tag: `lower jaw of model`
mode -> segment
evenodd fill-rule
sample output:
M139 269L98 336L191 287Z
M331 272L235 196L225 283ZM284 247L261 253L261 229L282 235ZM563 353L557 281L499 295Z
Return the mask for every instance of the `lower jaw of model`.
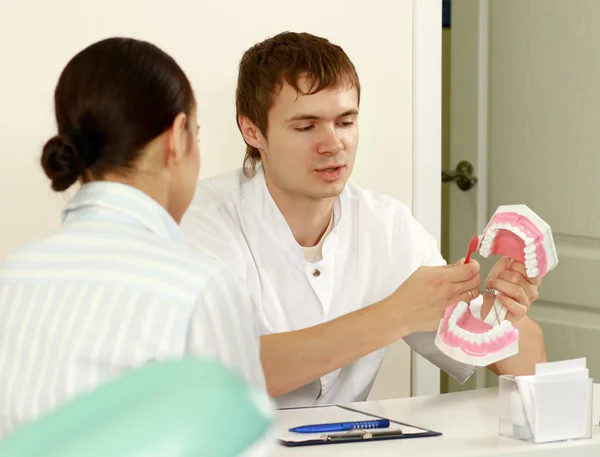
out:
M487 322L488 318L483 321L473 315L467 302L460 302L447 308L439 326L436 341L437 346L443 353L456 360L473 366L487 366L514 355L518 353L519 330L505 319L507 311L496 298L488 315L496 321L492 324ZM507 256L524 264L528 278L543 277L559 263L551 231L550 226L525 205L505 205L498 208L482 235L478 237L478 247L480 255L487 258L491 255Z

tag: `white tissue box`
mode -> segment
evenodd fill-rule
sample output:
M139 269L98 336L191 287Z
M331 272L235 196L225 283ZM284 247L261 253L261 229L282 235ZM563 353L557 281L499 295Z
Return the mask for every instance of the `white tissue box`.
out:
M559 375L529 376L514 377L504 375L499 377L499 434L503 436L535 443L541 443L592 438L593 379L589 378L585 369L583 377L581 372L565 373Z

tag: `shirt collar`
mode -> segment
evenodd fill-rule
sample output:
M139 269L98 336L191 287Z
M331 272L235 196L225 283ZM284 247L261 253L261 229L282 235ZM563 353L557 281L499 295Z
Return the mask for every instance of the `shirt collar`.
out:
M246 181L243 186L241 192L242 193L243 207L251 207L262 224L265 229L271 232L276 243L303 258L304 256L301 246L297 243L289 226L279 208L273 199L267 187L263 168L259 167L254 177ZM341 217L347 207L347 192L345 187L341 194L334 202L333 226L323 243L323 258L333 249L334 242L338 234Z
M184 245L184 239L178 224L166 210L147 194L136 188L122 183L103 181L96 181L84 184L64 209L61 217L63 224L67 224L78 221L122 221L153 233L163 238L169 239Z

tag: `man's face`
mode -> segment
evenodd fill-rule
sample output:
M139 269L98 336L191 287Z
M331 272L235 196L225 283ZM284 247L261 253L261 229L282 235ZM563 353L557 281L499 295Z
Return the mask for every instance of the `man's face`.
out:
M267 139L259 135L261 156L268 184L275 187L281 192L296 197L300 196L312 199L318 199L337 196L341 193L352 171L358 144L358 93L356 89L337 88L327 89L311 95L298 94L293 87L286 84L275 98L274 104L269 113ZM309 88L307 80L301 80L299 86L304 91Z

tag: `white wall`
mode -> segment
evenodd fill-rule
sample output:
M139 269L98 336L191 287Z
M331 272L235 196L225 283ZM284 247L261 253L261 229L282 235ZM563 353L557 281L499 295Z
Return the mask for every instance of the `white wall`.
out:
M288 5L276 0L232 1L207 2L203 1L113 0L54 0L46 2L8 2L0 2L0 39L2 55L0 66L0 129L2 164L0 168L0 257L20 244L46 233L58 225L60 211L67 197L53 193L39 165L41 148L46 139L55 133L52 95L60 71L74 54L93 41L110 36L123 35L152 41L174 57L191 79L197 94L201 132L202 176L206 177L239 166L245 150L234 120L234 88L238 62L244 50L255 42L284 30L305 31L322 35L343 46L357 67L363 88L361 111L361 139L354 177L364 186L389 193L410 205L412 198L412 0L388 0L331 2L311 0ZM410 350L401 342L385 363L394 369L376 384L375 394L408 395L410 383Z

